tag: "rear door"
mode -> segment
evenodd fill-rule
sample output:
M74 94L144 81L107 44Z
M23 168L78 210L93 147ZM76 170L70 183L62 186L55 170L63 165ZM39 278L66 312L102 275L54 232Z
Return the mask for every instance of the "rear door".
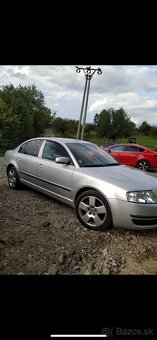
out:
M139 159L143 159L143 155L144 149L141 148L137 146L127 145L125 145L124 153L123 154L123 158L124 164L126 164L130 166L134 166L135 167Z
M37 185L37 179L38 165L39 161L38 156L40 149L41 146L44 140L40 139L36 139L38 140L34 140L28 141L22 144L17 153L17 158L16 158L20 180L23 183L32 187L36 187Z

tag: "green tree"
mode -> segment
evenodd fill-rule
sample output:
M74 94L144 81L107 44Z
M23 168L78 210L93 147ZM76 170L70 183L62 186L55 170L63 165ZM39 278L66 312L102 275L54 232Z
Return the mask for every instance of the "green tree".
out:
M57 132L58 133L60 133L62 137L69 137L75 138L76 136L78 124L78 121L69 119L64 119L60 117L58 117L54 119L52 125L53 130Z
M50 109L45 106L44 100L44 96L41 91L37 90L36 84L29 86L19 86L15 88L13 84L11 84L0 87L0 94L1 106L5 104L5 112L6 116L3 115L3 125L1 125L1 135L6 135L5 139L11 139L14 145L16 145L15 142L19 143L23 141L32 137L35 137L43 133L45 128L46 128L52 123L53 117ZM8 130L12 131L12 135L8 134L8 137L6 131L10 131ZM14 129L10 130L11 126L14 126ZM3 112L2 107L0 112Z
M109 131L111 131L111 120L110 111L106 110L103 110L99 115L97 114L95 115L94 120L94 121L96 125L96 129L98 136L102 137L106 136L108 139L109 135Z
M14 147L18 142L20 127L20 121L18 116L16 115L12 115L11 112L10 108L8 108L5 102L0 98L0 149L4 149L4 150L8 148L8 149Z
M76 120L69 119L65 119L66 129L66 137L72 138L76 138L77 129L78 125L78 121Z
M98 124L99 120L99 114L97 112L94 117L93 124L96 125Z
M151 126L151 128L149 134L150 135L156 138L157 138L157 127L155 126Z
M85 128L85 135L88 137L90 133L90 132L95 130L95 125L91 123L86 123Z
M132 135L134 131L135 125L130 119L130 118L124 110L125 109L121 108L120 109L113 111L112 126L111 134L110 136L115 142L116 138L118 138L127 137Z
M60 133L62 137L65 136L65 132L67 131L66 120L60 117L58 117L54 119L52 126L55 131Z
M151 125L148 124L147 121L143 121L141 125L138 130L140 130L138 131L146 135L149 135L151 128L152 128Z
M132 122L127 114L122 107L120 109L116 110L115 111L112 107L106 110L101 111L101 113L96 117L95 121L97 121L97 132L99 136L108 138L109 139L115 140L118 138L127 137L132 135L134 131L135 127L135 123Z

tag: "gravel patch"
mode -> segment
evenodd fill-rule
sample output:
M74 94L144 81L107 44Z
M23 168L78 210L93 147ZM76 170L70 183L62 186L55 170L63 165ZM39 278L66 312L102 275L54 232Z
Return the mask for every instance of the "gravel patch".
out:
M133 231L111 228L113 229L103 232L97 232L86 229L80 224L73 209L59 202L23 186L22 190L11 190L7 184L3 156L0 159L0 275L12 274L17 275L81 275L104 275L139 274L157 274L157 230L147 231Z

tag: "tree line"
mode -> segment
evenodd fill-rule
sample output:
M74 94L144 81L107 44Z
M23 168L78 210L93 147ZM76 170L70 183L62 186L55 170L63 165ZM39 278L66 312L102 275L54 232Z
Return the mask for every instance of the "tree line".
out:
M153 137L157 137L157 127L149 125L147 121L143 121L139 127L136 127L136 124L131 120L129 116L122 107L116 110L112 108L102 110L99 115L97 112L94 117L93 123L86 123L85 128L85 137L88 137L91 132L95 132L97 136L106 138L106 139L115 141L116 139L127 138L135 134L142 133L140 134L149 135ZM63 137L69 137L76 138L77 131L78 125L78 120L66 119L59 117L55 117L52 124L53 130L58 133Z
M56 113L52 113L50 109L45 106L45 101L43 93L37 89L36 85L34 84L30 86L20 86L15 87L11 84L0 87L0 148L5 150L16 146L25 140L34 137L41 136L46 128L51 127L55 135L59 135L65 137L76 138L78 124L78 120L64 119L60 117L56 117ZM136 133L141 133L147 135L157 136L157 127L151 126L145 120L138 129L134 123L130 118L122 107L116 110L114 108L104 109L98 114L97 112L94 117L93 123L86 123L85 130L85 138L87 138L92 131L98 136L114 141L120 138L127 138Z
M96 113L94 117L93 123L87 123L85 126L85 137L88 137L91 131L95 132L99 137L104 137L108 139L116 140L117 138L128 137L132 135L135 131L136 126L135 123L130 120L130 118L124 110L123 108L116 110L111 108L106 110L101 111L100 114ZM63 137L76 137L77 129L78 125L78 121L75 120L65 119L58 117L53 120L53 130L60 133Z

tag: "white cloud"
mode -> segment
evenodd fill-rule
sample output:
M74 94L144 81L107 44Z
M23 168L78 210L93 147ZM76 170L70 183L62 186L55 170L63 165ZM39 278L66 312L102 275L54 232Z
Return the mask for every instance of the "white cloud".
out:
M93 67L99 67L103 70L100 76L96 72L91 80L87 114L87 121L92 122L94 117L95 113L100 113L103 109L123 107L136 124L141 124L142 121L147 120L150 125L157 125L157 65L97 65ZM53 110L57 110L57 116L74 119L79 119L80 112L85 81L83 71L76 73L75 65L0 65L0 86L11 83L15 86L21 85L26 86L31 85L35 83L38 89L44 94L45 100L45 104Z

